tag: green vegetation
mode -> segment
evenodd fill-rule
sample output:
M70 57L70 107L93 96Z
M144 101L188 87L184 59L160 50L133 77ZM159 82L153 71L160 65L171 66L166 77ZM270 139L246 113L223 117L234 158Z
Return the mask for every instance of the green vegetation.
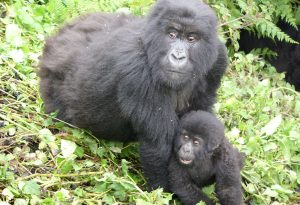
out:
M34 204L100 204L104 201L108 204L180 204L172 199L171 195L158 190L147 192L138 157L137 144L128 144L108 142L97 139L87 132L55 120L55 113L49 116L44 113L43 103L39 95L36 71L38 66L38 58L41 54L45 37L55 32L59 24L86 11L115 11L119 10L140 15L147 12L153 0L39 0L8 0L0 2L0 194L0 205L13 204L17 205ZM295 8L292 0L233 0L210 0L209 2L216 10L221 21L220 36L225 40L231 40L230 49L230 65L219 91L219 100L214 109L226 126L226 135L234 145L247 155L242 175L245 201L249 204L257 204L288 205L299 204L300 198L300 93L295 92L292 86L285 82L283 74L276 73L275 69L262 59L259 52L247 55L235 52L238 47L239 29L247 26L258 35L266 36L292 42L294 41L273 24L280 18L284 19L292 25L296 25L299 9ZM205 189L213 198L212 186Z

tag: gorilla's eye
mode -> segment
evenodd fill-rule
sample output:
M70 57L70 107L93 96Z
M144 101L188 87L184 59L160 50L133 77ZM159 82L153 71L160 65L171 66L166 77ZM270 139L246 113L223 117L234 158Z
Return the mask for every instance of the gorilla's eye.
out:
M189 136L187 135L183 135L183 138L186 140L190 139L189 138Z
M175 31L171 31L169 32L169 36L171 39L175 39L177 37L178 33Z
M189 34L187 37L188 42L193 43L197 41L198 39L196 34Z
M201 143L197 140L194 140L193 144L194 142L194 145L199 145Z

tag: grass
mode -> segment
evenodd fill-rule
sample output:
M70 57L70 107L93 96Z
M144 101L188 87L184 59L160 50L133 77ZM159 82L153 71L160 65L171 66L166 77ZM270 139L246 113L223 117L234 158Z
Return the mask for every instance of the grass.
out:
M57 15L53 9L54 0L47 4L40 4L30 1L0 2L0 167L0 205L13 204L17 205L34 204L100 204L104 202L108 204L180 204L171 199L171 194L165 193L158 189L152 192L146 192L146 183L141 172L137 148L137 144L114 143L96 139L92 134L62 122L54 120L55 114L46 116L38 89L38 80L36 72L45 37L53 33L66 17ZM230 65L219 90L218 102L215 107L216 112L226 127L226 135L234 145L246 154L245 166L242 172L243 179L244 197L247 204L299 205L300 197L300 95L294 88L285 82L283 74L276 73L274 69L256 55L237 53L230 56ZM145 0L106 6L102 10L114 11L122 6L136 14L145 13L152 1ZM62 11L74 15L74 10L64 10L67 7L60 7ZM204 190L213 197L213 186Z

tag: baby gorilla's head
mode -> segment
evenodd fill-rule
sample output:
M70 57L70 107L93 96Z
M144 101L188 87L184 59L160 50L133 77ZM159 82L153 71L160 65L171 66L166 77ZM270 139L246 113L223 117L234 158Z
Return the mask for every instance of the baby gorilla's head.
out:
M222 123L212 114L208 112L202 111L193 111L183 116L181 120L180 119L181 129L180 134L176 137L174 150L177 156L180 163L184 165L192 165L195 159L203 159L208 157L212 155L215 149L219 147L222 142L224 138L224 127Z

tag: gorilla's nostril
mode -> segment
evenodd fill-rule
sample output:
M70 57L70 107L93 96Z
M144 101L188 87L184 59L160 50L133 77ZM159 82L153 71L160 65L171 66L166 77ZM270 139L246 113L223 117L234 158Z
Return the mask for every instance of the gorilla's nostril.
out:
M182 60L186 58L185 56L182 56L178 58L178 60Z
M174 58L172 59L178 60L177 56L173 53L170 55Z
M172 53L171 55L173 59L180 61L185 59L186 57L187 56L183 53Z

